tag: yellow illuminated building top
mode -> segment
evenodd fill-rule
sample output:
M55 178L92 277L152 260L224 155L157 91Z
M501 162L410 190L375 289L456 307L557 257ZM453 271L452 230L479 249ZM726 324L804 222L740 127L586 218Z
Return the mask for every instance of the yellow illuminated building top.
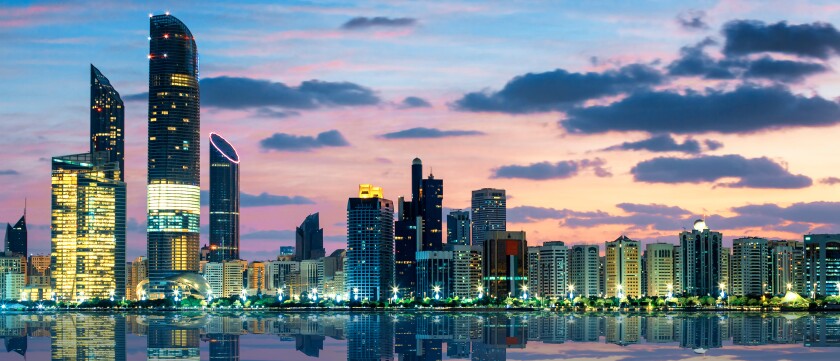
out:
M365 199L370 198L383 198L383 191L381 187L377 187L370 184L359 184L359 198Z

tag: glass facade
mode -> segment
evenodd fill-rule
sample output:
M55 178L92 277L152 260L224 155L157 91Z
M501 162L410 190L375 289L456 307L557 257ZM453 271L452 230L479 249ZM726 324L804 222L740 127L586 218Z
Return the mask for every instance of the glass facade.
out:
M28 237L26 223L26 215L24 210L24 215L19 219L17 223L13 226L7 223L6 232L4 239L4 251L8 254L27 255Z
M506 192L502 189L483 188L472 192L471 207L472 205L472 245L481 246L483 243L487 232L494 231L502 231L506 230Z
M126 184L120 180L119 163L109 161L109 152L98 152L56 157L52 159L51 247L52 287L59 299L76 302L95 298L106 299L113 293L116 298L123 298L125 289L125 248Z
M805 250L806 274L806 288L810 296L818 295L827 296L840 296L840 234L811 234L804 236Z
M470 236L471 228L470 216L469 211L461 210L451 210L447 216L447 243L457 245L471 245L471 240Z
M90 85L91 89L90 102L90 152L107 151L110 155L110 160L119 163L120 180L124 182L124 105L119 93L114 89L110 82L96 67L91 64L91 76Z
M346 279L345 286L352 300L385 300L391 297L394 284L394 215L393 203L389 200L376 197L367 197L360 191L360 196L356 198L349 198L347 208L347 247L345 271Z
M525 291L522 287L528 285L527 264L527 244L525 232L515 232L495 231L486 233L486 240L483 244L482 267L482 279L487 296L504 299L509 296L516 298L522 296Z
M168 14L152 16L150 22L148 131L148 248L150 291L150 298L160 297L165 290L165 278L181 273L199 271L200 155L199 81L197 49L195 39L188 28L177 18Z
M240 160L238 154L232 145L218 134L210 133L210 188L209 192L210 228L210 262L218 262L239 259L240 227L240 196L239 183L240 179L239 164Z
M296 236L295 261L316 260L325 256L325 250L323 244L323 230L319 224L319 213L315 213L307 216L300 226L296 228Z
M684 291L690 295L702 296L718 294L722 272L721 267L722 233L710 231L703 220L696 220L692 231L685 231L680 233L680 263L681 268L679 285L682 289L677 288L676 295Z

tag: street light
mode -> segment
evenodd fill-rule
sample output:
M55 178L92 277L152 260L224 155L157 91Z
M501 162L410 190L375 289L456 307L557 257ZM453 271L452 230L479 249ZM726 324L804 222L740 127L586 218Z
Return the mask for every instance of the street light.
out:
M434 285L433 290L435 294L435 299L438 300L440 299L440 286L435 286Z
M479 284L477 287L478 294L478 298L480 299L483 298L483 290L484 290L483 286Z
M354 287L353 290L355 300L358 301L359 299L359 294L358 296L359 290L359 289Z
M207 294L207 303L212 302L213 298L213 293L212 291L208 291Z
M726 298L726 294L725 290L726 288L726 284L724 283L720 283L719 285L720 293L720 297L721 299L725 299Z
M180 300L180 294L181 294L179 289L175 289L173 292L174 300L175 302L179 302Z
M569 284L568 286L569 292L570 290L570 295L569 297L570 299L574 299L574 295L575 287L573 284Z
M242 302L245 302L247 298L247 290L244 288L243 288L240 293L240 298Z
M521 287L521 289L523 292L522 298L526 300L528 297L528 293L527 295L528 290L528 286L524 284Z
M393 302L397 303L396 302L398 298L398 294L399 288L397 287L392 287L393 297Z
M286 286L284 284L278 291L278 302L282 302L283 298L283 291Z
M317 301L317 288L312 288L311 292L310 293L310 299L314 300L312 301Z
M790 292L792 288L792 284L791 283L787 283L786 286L788 292Z
M113 302L114 302L115 290L112 290L109 292L110 296L110 301Z
M669 299L673 298L673 284L669 283L666 286L668 292L667 295L667 299Z
M619 282L616 287L617 289L617 296L619 299L623 299L624 297L623 291L623 287Z

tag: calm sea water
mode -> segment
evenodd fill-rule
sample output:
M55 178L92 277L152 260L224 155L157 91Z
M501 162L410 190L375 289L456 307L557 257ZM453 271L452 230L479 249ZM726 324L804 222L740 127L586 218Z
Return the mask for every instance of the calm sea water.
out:
M478 360L542 360L575 359L630 360L677 360L694 358L740 360L840 360L840 314L683 313L679 314L560 314L544 312L515 313L245 313L208 313L126 314L68 313L35 315L0 314L0 332L6 349L0 349L0 360L213 360L444 360L455 359Z

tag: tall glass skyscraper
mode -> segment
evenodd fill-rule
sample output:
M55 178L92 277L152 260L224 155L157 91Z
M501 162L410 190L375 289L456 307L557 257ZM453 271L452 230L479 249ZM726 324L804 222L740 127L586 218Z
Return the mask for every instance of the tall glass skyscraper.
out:
M350 292L351 300L387 300L392 294L391 290L394 285L394 216L393 202L383 198L381 188L368 185L360 185L359 197L349 198L347 208L347 247L345 271L345 288Z
M447 216L447 243L455 245L471 245L471 240L470 236L471 230L470 214L469 211L461 210L451 210Z
M210 262L220 262L239 259L239 245L240 241L239 234L240 227L239 216L240 201L239 182L240 178L239 165L240 159L234 147L217 133L210 133L210 189L209 193L210 223Z
M683 288L675 293L686 292L691 295L705 296L718 294L720 290L722 239L722 233L710 231L704 220L698 219L694 224L692 231L684 231L680 233L681 275L682 279L680 283Z
M23 215L14 226L7 223L6 232L4 239L4 250L8 256L12 254L27 256L27 249L28 239L26 223L26 213L25 209Z
M295 261L316 260L325 256L325 250L323 244L323 230L319 224L319 213L315 213L307 216L300 226L296 228L296 236Z
M52 158L51 245L51 260L52 288L60 300L78 302L94 298L108 299L113 294L115 299L123 297L125 292L125 246L126 184L121 181L119 163L109 161L110 153L104 151L57 157Z
M472 245L479 246L483 244L485 238L486 232L495 231L502 231L506 230L506 193L504 189L483 188L483 189L472 191L472 197L471 201L472 211Z
M91 89L90 102L90 152L105 151L110 152L110 161L119 163L120 176L119 180L124 181L124 109L123 102L119 94L113 87L108 80L95 66L91 64L91 76L90 85Z
M148 122L148 227L148 247L150 298L160 297L165 290L165 278L181 273L197 272L199 268L200 163L200 136L198 55L195 40L189 29L178 19L170 15L157 15L150 17L149 87Z

